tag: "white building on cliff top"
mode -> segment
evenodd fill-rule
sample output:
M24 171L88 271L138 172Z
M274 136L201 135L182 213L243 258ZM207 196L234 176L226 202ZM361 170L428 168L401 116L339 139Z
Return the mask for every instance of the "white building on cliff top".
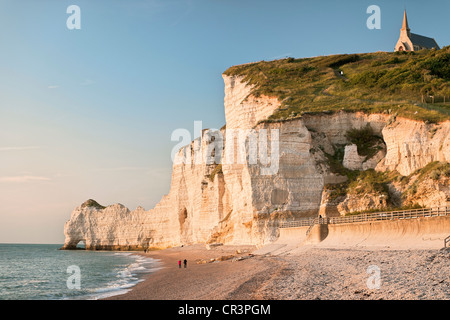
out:
M431 49L433 48L440 49L439 45L438 45L434 39L416 34L410 32L407 18L406 9L404 13L403 24L401 30L400 37L395 47L395 51L415 51L423 49Z

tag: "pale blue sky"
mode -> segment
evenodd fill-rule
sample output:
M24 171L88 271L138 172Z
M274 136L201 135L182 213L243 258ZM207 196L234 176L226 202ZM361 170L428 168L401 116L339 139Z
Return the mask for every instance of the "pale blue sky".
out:
M0 0L0 242L63 243L63 223L68 219L73 208L91 197L104 205L120 202L132 209L139 205L151 209L169 189L171 174L171 149L177 142L170 141L171 132L179 127L193 131L194 120L202 120L204 128L220 128L224 123L222 72L232 65L255 61L287 57L306 57L342 53L355 53L393 50L401 27L403 11L406 6L412 32L432 37L442 46L450 43L448 16L450 1L340 1L182 0L88 0ZM67 7L73 3L81 7L81 30L70 30L66 28ZM381 7L381 30L370 30L366 28L367 7L373 4Z

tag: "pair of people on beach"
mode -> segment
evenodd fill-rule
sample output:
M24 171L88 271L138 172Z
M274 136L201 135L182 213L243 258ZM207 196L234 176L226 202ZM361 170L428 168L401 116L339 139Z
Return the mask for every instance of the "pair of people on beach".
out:
M187 261L188 260L184 259L183 264L184 264L184 268L188 267L187 266ZM179 260L178 263L180 269L181 267L181 262L183 261Z

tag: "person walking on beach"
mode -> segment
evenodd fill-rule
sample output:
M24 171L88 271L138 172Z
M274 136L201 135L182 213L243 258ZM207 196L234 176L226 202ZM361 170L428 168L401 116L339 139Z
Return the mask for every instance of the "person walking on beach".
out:
M184 259L184 268L188 267L187 266L187 261L188 260Z
M181 268L181 260L178 261L179 268Z

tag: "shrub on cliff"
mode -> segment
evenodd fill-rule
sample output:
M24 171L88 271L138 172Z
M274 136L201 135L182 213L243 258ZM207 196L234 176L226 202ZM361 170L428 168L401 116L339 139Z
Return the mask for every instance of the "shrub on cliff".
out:
M90 199L86 201L81 205L81 208L92 207L96 208L97 209L104 209L105 207L99 204L99 203L92 199Z
M366 156L367 159L369 159L375 155L381 148L380 144L383 143L383 138L375 134L369 123L366 126L360 129L354 128L346 132L346 136L349 141L357 146L358 154L362 156Z
M387 196L389 195L389 189L387 184L391 181L392 177L392 173L388 172L378 172L372 169L367 170L359 172L355 179L349 182L347 192L353 194L383 194Z
M210 175L209 177L210 181L214 181L216 175L221 174L223 173L222 168L222 164L218 164L214 169Z

